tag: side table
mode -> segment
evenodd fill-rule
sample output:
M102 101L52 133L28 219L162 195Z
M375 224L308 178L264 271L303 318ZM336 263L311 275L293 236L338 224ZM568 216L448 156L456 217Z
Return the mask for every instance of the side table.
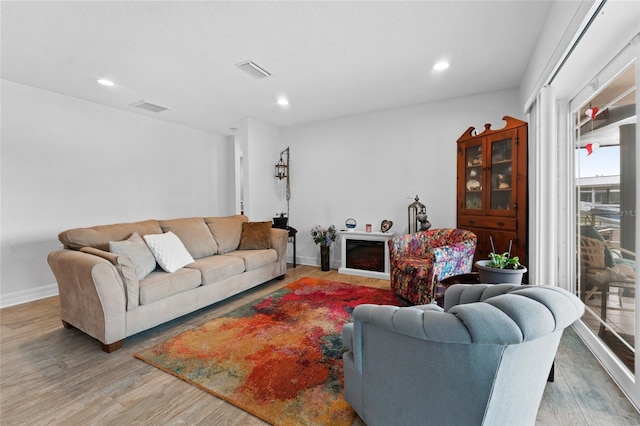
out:
M293 268L296 268L297 265L296 260L296 235L298 231L294 228L290 226L287 226L283 228L279 226L272 225L272 228L284 229L288 231L288 237L289 241L291 241L293 245L293 254L292 258L293 262Z
M434 290L436 303L441 307L444 307L444 294L448 288L450 286L454 284L475 284L479 283L479 274L476 272L467 273L451 276L442 280L442 281L437 282Z

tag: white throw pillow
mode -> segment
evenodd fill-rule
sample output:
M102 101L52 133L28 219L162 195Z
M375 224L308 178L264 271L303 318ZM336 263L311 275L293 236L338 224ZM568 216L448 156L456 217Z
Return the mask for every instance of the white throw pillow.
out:
M163 234L148 234L143 237L154 256L157 262L164 271L172 273L189 264L194 262L194 260L178 237L170 231Z

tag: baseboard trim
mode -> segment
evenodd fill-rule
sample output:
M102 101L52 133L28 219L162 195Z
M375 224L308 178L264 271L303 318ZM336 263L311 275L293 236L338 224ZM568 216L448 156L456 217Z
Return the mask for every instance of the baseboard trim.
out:
M57 284L51 284L31 289L18 291L4 295L0 295L0 308L4 308L30 302L41 299L58 295L59 293Z
M321 266L319 262L319 256L314 257L306 256L296 256L297 265L314 266L319 267ZM339 260L330 259L330 269L337 269L341 266Z

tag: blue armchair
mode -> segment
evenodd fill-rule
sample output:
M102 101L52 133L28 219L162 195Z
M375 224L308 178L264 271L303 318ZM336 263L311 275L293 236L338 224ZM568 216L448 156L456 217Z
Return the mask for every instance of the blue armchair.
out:
M343 344L347 349L343 356L344 366L344 396L368 426L433 424L452 425L534 425L538 409L563 330L583 315L584 305L577 297L559 288L551 286L523 286L512 284L454 284L445 292L444 309L432 304L408 307L360 305L353 312L353 322L344 326L342 333Z

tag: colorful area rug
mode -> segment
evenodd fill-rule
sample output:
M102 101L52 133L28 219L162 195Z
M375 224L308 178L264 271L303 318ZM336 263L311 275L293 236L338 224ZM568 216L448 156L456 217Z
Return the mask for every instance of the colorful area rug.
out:
M355 306L366 303L385 304L399 306L403 304L391 291L303 277L258 301L241 307L196 329L190 330L155 347L136 354L138 358L209 392L274 425L351 425L357 415L343 399L343 375L341 331L344 324L348 322Z

